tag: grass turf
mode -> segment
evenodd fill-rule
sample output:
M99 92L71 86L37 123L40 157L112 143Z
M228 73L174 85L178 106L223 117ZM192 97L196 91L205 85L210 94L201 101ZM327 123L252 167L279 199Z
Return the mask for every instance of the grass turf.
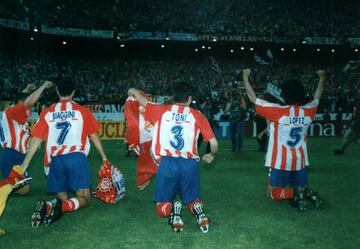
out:
M125 173L127 190L125 199L115 205L107 205L93 198L91 207L72 213L65 214L59 221L48 227L43 226L33 230L30 225L30 217L37 199L42 198L49 199L53 196L45 194L46 180L42 172L42 151L36 155L31 165L30 172L33 178L31 194L23 197L13 197L8 200L7 208L0 220L0 227L6 230L6 234L0 237L0 248L8 249L15 248L64 248L68 249L75 248L252 248L256 249L267 248L328 248L360 248L360 219L359 212L360 208L359 193L360 185L359 146L354 145L342 156L334 156L331 151L342 141L338 138L310 138L308 147L310 160L309 183L326 200L327 206L325 210L317 210L309 205L309 210L305 213L300 213L289 205L287 201L279 202L273 201L265 197L267 170L263 166L264 154L257 151L256 140L246 138L243 149L240 153L231 153L229 141L221 141L219 154L214 164L207 166L201 163L201 185L205 209L211 219L211 225L209 234L202 234L198 229L193 218L186 209L183 213L185 228L182 233L176 234L171 231L166 219L161 219L156 216L152 197L154 186L153 182L144 192L135 189L135 175L136 157L125 157L125 146L119 141L104 141L104 146L111 161ZM97 181L97 170L101 162L97 151L93 148L89 158L93 171L93 184Z

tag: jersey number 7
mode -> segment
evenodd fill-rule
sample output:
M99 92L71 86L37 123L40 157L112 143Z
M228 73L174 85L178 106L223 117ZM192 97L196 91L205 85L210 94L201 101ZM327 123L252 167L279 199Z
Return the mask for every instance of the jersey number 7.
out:
M60 129L61 130L58 138L56 142L60 145L63 144L66 137L71 127L71 126L70 122L66 121L64 122L62 122L56 123L56 129Z

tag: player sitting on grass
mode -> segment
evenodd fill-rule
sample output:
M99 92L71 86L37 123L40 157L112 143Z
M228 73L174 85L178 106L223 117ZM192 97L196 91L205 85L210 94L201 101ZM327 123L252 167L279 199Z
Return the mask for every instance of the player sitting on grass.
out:
M91 194L90 190L91 184L91 173L88 161L86 157L90 149L89 137L92 139L103 160L107 160L102 145L97 133L100 127L91 111L84 107L79 105L72 100L75 93L75 85L70 79L64 79L57 83L56 91L60 99L59 102L42 111L39 119L31 131L33 138L28 152L21 166L26 169L42 141L46 141L46 150L50 155L51 159L47 185L47 192L53 193L57 193L57 198L47 202L43 200L38 201L31 219L32 226L37 227L43 222L48 225L60 218L62 213L76 210L80 208L86 207L90 204ZM68 198L68 192L75 192L76 198Z
M203 204L200 200L199 157L197 149L197 140L201 131L205 141L210 141L211 152L203 156L203 160L208 163L213 162L218 147L216 139L209 123L205 116L201 113L189 107L192 100L192 87L189 83L180 82L174 87L173 98L174 105L164 105L149 103L149 101L135 89L129 89L128 93L134 95L145 108L145 118L154 124L154 133L152 143L152 153L156 159L160 159L160 164L156 179L156 185L154 199L157 214L161 217L169 217L169 222L174 232L179 232L183 230L184 224L181 217L181 210L182 206L181 202L177 201L173 203L178 192L180 197L191 213L196 217L197 223L201 231L205 233L209 232L209 220L203 209Z
M285 102L284 106L268 102L258 98L249 82L250 68L243 70L243 78L247 94L251 102L255 104L256 113L269 121L269 141L266 159L265 166L269 168L269 192L273 199L291 199L290 204L298 208L299 211L306 211L306 203L305 198L307 198L318 208L323 208L324 204L321 198L309 188L307 188L308 183L306 167L308 164L308 160L306 142L307 137L306 133L316 113L318 105L324 89L325 72L321 70L318 71L319 80L313 101L306 103L305 96L305 90L301 82L297 80L290 80L285 82L282 86L282 90L281 95Z

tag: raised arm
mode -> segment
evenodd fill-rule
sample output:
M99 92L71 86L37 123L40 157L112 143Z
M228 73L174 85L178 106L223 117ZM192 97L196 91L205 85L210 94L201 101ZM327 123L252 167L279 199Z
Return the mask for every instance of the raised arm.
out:
M131 95L131 94L135 96L135 97L142 106L145 107L149 101L147 98L142 95L139 91L134 88L130 88L128 91L128 94Z
M255 104L256 98L257 98L255 93L251 85L250 86L249 78L251 71L251 69L244 69L243 72L243 79L247 95L250 101Z
M32 108L39 99L42 93L45 89L50 88L53 84L53 83L49 81L45 81L43 84L30 95L25 99L24 104L26 109L28 109Z
M324 89L324 83L326 76L325 71L323 70L318 70L317 73L319 77L319 80L317 88L314 95L314 99L316 99L320 100L321 97L323 93Z

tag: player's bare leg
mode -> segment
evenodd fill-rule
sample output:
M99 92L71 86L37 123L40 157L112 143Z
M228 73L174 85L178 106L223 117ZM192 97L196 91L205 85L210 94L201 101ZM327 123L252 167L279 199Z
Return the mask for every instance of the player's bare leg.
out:
M91 201L91 193L90 189L80 189L76 191L76 198L79 202L79 208L89 207L88 206L90 205Z
M32 185L28 184L22 187L17 190L16 190L15 194L20 195L25 195L30 192L31 188L31 186Z

